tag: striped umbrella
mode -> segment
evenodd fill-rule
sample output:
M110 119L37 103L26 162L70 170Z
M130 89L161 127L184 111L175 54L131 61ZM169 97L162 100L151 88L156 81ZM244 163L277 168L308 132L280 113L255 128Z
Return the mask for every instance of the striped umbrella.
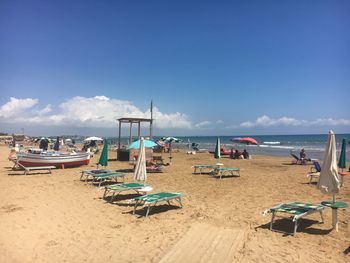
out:
M182 140L178 138L174 137L170 137L172 136L168 137L162 137L160 140L165 142L166 143L178 142L182 142Z
M174 137L170 137L172 136L168 137L163 137L159 140L166 142L164 143L169 143L169 154L170 164L172 159L172 153L171 155L172 149L172 142L182 142L182 140L178 138Z

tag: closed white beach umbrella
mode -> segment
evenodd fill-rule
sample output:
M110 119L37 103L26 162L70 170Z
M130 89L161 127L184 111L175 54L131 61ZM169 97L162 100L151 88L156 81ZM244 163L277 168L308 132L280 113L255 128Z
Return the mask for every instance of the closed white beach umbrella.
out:
M330 130L328 135L328 139L325 152L324 160L321 169L319 181L317 186L321 191L322 193L332 195L334 200L330 201L323 201L322 204L332 208L332 226L338 231L337 209L342 208L346 208L347 204L343 202L336 202L335 195L339 193L340 187L340 176L338 175L338 171L336 155L336 144L334 131Z
M134 179L136 180L145 182L147 180L146 163L144 140L145 139L141 138L140 143L140 147L139 154L135 168L134 173Z
M335 194L338 194L340 189L340 179L338 173L337 161L336 156L336 145L334 132L331 130L328 135L328 139L326 147L324 160L321 168L320 179L319 177L318 188L325 194L332 194L335 198Z

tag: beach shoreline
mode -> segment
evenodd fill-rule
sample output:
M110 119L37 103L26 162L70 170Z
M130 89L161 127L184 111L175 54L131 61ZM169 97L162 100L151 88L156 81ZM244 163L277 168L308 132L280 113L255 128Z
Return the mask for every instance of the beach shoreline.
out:
M330 199L309 183L306 175L310 170L311 165L291 165L292 158L261 155L254 154L252 160L234 160L227 158L215 159L209 153L187 154L185 150L173 151L171 165L165 166L163 173L149 174L147 183L153 186L153 192L166 191L180 192L184 194L183 203L184 207L161 205L153 209L147 218L132 215L132 208L127 200L136 196L131 193L122 194L112 204L103 200L103 190L79 180L81 171L97 167L98 155L94 156L89 165L66 169L56 169L50 174L10 175L12 164L7 158L10 149L6 146L0 146L0 262L106 262L158 262L195 224L203 223L220 228L245 230L244 245L237 256L242 262L345 262L349 260L348 248L350 235L348 209L340 209L338 213L339 221L339 232L331 231L331 209L325 209L325 223L320 225L318 215L312 215L302 222L296 236L287 236L269 230L270 216L261 216L264 210L280 203L298 201L318 203ZM193 165L204 164L214 164L218 162L223 163L224 167L241 167L241 176L217 179L208 174L193 174ZM350 203L350 178L345 178L345 183L336 199ZM129 162L110 161L107 169L122 170L131 169ZM109 160L115 160L117 152L109 152ZM127 173L126 182L133 181L133 173ZM282 221L281 225L282 229L288 229L289 224ZM165 162L169 162L168 153L162 153Z

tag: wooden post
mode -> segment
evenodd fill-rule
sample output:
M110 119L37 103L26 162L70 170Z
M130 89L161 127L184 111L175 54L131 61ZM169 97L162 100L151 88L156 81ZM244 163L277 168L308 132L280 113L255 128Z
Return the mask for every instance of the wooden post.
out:
M151 114L150 129L150 138L152 141L153 135L153 130L152 126L153 122L153 102L151 99L151 106L150 110Z
M138 125L138 138L140 141L140 126L141 122L139 120Z
M121 122L119 119L119 134L118 145L118 149L119 151L121 144L121 140L120 142L121 138Z
M129 144L132 143L132 122L130 122L130 129L129 140Z

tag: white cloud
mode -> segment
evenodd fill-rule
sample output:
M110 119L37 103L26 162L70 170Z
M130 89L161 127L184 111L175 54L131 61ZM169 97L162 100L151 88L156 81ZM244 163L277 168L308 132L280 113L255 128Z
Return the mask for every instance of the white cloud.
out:
M211 123L210 121L202 121L202 122L195 124L195 128L199 128L198 129L207 127L212 124Z
M268 116L264 115L254 120L256 121L250 121L244 122L240 124L240 127L247 128L259 127L280 126L333 126L346 125L350 125L350 120L341 119L337 120L331 118L325 119L317 119L316 121L312 121L300 120L294 118L288 117L283 117L276 119L271 118Z
M38 116L39 115L43 115L48 113L52 111L51 105L49 104L47 105L42 109L37 111Z
M29 98L25 99L19 99L12 97L11 97L9 102L6 103L0 107L0 118L9 119L10 119L19 115L22 114L26 113L27 110L31 108L36 104L38 103L38 100Z
M342 119L338 119L338 120L330 118L326 118L328 119L317 119L317 120L310 123L310 124L314 125L327 126L349 126L350 124L350 120Z
M223 124L225 122L222 120L217 120L216 123L219 124Z
M165 128L177 128L192 129L192 124L190 120L189 122L188 116L182 113L176 112L177 113L165 114L160 112L157 107L154 107L153 111L153 115L155 127L162 129ZM150 114L147 114L146 118L150 118Z
M124 117L129 117L150 118L150 111L143 112L129 101L124 100L112 99L104 96L86 97L77 96L69 99L58 106L58 111L54 113L50 104L39 110L32 108L38 103L38 99L29 99L19 100L15 98L11 98L10 102L3 105L0 109L0 120L4 122L13 123L30 123L44 125L63 125L73 127L116 127L117 123L116 119ZM192 124L186 115L178 112L168 114L160 112L155 106L153 115L155 128L191 128Z

